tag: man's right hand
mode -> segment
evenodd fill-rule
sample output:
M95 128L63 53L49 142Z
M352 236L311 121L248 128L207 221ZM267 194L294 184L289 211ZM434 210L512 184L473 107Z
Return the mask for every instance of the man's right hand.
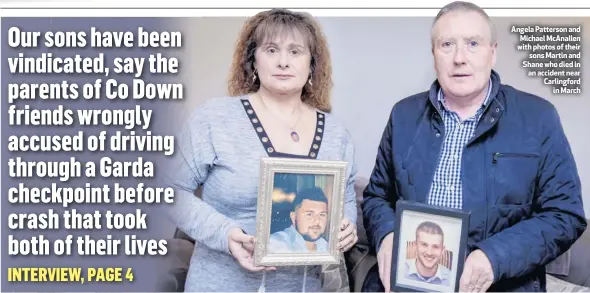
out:
M235 228L229 231L228 238L229 242L228 243L229 249L231 254L238 262L244 269L254 272L266 270L268 271L277 269L274 267L254 266L253 261L253 256L255 245L255 237L245 234L240 228Z
M381 281L385 288L385 292L390 292L391 266L394 233L392 232L384 237L379 248L377 256L379 272L380 277Z

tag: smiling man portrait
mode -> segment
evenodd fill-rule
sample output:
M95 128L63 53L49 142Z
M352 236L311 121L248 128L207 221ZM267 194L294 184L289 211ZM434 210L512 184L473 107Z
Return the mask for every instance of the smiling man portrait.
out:
M411 280L424 282L432 284L448 286L451 272L448 268L440 264L445 249L444 240L444 233L442 229L438 224L429 221L425 221L418 226L415 233L416 237L416 258L407 260L405 270L405 278Z

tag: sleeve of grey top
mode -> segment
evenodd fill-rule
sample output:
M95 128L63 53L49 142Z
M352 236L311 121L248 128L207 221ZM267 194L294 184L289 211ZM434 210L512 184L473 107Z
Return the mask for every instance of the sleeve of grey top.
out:
M211 131L207 114L203 107L199 107L187 121L180 132L176 137L178 145L176 152L172 159L167 176L168 184L174 188L175 194L175 202L168 210L170 218L177 227L198 242L213 249L229 253L228 242L228 233L233 228L240 228L236 223L196 196L195 191L206 179L210 170L213 166L216 159L215 149L212 142Z
M355 160L355 150L353 142L351 135L347 131L344 143L345 143L344 154L344 160L348 162L347 171L348 176L346 182L346 187L344 195L345 196L344 203L344 216L349 219L352 223L356 224L357 218L357 206L356 201L355 182L357 171L357 166Z

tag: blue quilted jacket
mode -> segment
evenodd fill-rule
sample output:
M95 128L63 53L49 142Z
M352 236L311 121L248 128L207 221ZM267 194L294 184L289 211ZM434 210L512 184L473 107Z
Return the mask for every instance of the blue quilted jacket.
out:
M496 281L488 291L546 291L545 266L565 251L580 237L587 225L582 204L581 185L572 153L555 107L544 99L503 84L497 72L492 71L492 100L482 117L474 135L464 149L462 160L463 210L471 212L467 246L469 252L480 248L491 261ZM445 130L436 96L440 85L435 81L430 90L403 99L394 106L380 142L376 163L364 195L362 207L364 222L371 245L375 251L383 237L394 230L396 201L400 199L426 203L442 144Z

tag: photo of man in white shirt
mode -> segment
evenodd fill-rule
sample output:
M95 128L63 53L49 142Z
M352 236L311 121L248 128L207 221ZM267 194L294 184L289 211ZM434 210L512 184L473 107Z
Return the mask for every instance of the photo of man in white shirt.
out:
M328 252L328 242L323 237L328 221L328 200L321 188L314 187L305 189L298 191L293 202L293 210L290 214L292 225L281 231L274 233L270 236L268 250L272 253L289 253L312 252Z
M416 230L416 258L407 260L405 266L405 278L409 280L420 281L437 285L449 286L451 271L446 267L440 264L445 249L444 242L444 234L442 229L437 223L426 221L420 224Z

